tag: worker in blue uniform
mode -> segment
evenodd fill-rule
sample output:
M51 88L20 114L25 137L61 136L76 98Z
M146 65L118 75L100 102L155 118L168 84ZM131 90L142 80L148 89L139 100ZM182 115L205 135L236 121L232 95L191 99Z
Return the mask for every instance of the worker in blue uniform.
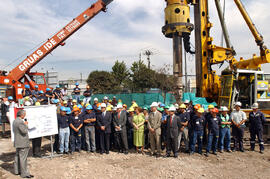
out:
M263 132L263 126L266 121L264 114L260 111L258 109L259 106L258 103L254 103L252 106L253 111L249 113L249 119L250 127L249 125L250 135L250 140L251 150L254 151L255 149L255 143L256 135L258 138L260 150L260 153L263 153L264 149Z
M211 149L212 149L214 155L217 155L216 150L217 150L217 146L219 137L219 127L221 123L221 119L220 118L217 114L219 113L219 110L216 108L214 108L211 112L211 117L209 117L206 121L206 125L208 129L208 138L206 152L205 156L209 157L208 156Z

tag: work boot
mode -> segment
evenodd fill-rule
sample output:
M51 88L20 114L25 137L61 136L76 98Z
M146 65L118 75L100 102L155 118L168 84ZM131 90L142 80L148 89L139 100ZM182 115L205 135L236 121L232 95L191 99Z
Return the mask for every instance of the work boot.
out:
M265 152L262 150L260 150L260 153L263 154Z
M209 155L208 151L207 153L206 151L205 156L208 157Z
M213 151L213 155L217 155L216 151Z

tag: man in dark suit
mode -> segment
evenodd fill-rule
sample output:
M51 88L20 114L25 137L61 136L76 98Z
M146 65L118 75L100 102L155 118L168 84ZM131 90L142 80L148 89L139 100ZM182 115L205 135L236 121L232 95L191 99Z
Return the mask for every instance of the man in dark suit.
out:
M176 108L173 106L169 108L169 116L167 116L166 131L166 139L167 143L166 148L166 153L167 153L166 157L170 157L171 150L173 151L175 159L176 158L178 157L178 138L179 132L181 128L181 121L179 117L175 115Z
M29 138L28 133L28 123L25 119L26 113L24 110L21 110L17 112L17 117L14 121L12 127L13 127L14 137L14 147L16 148L16 152L14 166L14 171L16 175L20 175L23 178L31 178L35 176L31 175L30 174L27 168L27 158L30 146Z
M106 111L106 105L107 104L103 103L101 105L101 115L98 116L97 120L97 124L100 129L100 145L101 149L100 153L102 154L105 153L105 149L106 150L106 154L109 154L110 142L111 127L112 117L111 113Z
M116 142L119 152L124 152L124 154L128 154L128 148L127 135L126 126L127 120L127 116L125 111L123 111L123 106L120 104L118 104L117 107L117 112L115 116L114 114L113 125L115 129L115 138Z

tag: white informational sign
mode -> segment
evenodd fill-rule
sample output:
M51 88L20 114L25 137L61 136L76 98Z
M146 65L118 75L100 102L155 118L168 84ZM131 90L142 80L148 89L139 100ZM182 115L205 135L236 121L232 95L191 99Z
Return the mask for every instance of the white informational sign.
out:
M28 126L29 132L28 132L30 140L31 139L45 136L49 136L53 135L58 134L57 110L57 109L55 105L45 105L43 106L27 106L23 108L26 112L26 118L28 122ZM11 108L10 111L10 123L12 127L12 124L15 119L15 113L19 110L15 108ZM12 141L14 141L13 128L11 131Z

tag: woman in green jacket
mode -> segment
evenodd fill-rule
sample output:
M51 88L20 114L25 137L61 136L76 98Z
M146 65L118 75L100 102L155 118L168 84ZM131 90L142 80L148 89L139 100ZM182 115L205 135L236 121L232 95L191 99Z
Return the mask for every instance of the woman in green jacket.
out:
M134 134L134 144L136 147L137 152L139 152L139 147L141 147L141 151L143 155L144 153L144 128L145 118L143 113L142 112L142 108L138 107L135 108L136 116L135 114L133 118Z

